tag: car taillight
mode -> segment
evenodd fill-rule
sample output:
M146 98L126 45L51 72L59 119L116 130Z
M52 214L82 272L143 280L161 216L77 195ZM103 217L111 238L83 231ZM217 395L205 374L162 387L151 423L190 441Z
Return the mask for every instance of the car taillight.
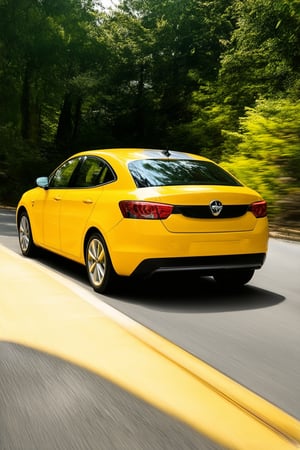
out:
M256 218L261 218L267 216L267 205L266 201L262 200L263 201L258 201L251 204L249 208Z
M159 203L142 201L124 200L119 202L119 206L124 217L124 218L145 219L165 219L169 217L173 210L173 206L171 205Z

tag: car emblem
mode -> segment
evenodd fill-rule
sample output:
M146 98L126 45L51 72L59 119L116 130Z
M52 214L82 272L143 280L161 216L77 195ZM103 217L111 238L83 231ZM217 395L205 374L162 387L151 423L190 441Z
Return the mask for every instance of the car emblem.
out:
M212 200L209 205L212 215L216 217L217 216L219 216L223 208L221 201L217 200Z

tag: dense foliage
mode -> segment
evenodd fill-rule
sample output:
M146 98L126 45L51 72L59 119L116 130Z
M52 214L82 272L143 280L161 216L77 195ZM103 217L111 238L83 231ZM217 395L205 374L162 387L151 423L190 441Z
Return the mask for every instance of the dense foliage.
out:
M121 0L116 8L106 11L97 0L0 0L0 202L15 204L23 190L33 185L36 175L46 174L61 160L80 149L133 146L186 150L213 158L225 166L243 181L261 192L269 202L271 215L296 222L299 218L299 208L286 206L297 204L299 196L300 146L300 0L205 0Z

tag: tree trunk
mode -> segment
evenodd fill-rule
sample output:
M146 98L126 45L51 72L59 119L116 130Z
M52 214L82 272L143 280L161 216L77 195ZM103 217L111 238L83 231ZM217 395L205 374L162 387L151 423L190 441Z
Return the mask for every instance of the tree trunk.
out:
M62 106L58 124L56 139L56 145L58 149L65 150L70 144L73 134L72 108L72 99L70 93L66 93L64 99L63 105Z
M29 67L27 65L25 70L22 89L21 102L21 134L23 139L36 146L38 146L40 138L40 106L37 97L37 93L36 89L33 89L32 84Z

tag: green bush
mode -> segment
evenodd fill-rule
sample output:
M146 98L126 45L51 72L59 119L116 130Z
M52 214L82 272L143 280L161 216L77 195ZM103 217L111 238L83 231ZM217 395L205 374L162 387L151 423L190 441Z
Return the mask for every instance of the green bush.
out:
M296 217L300 208L297 204L286 200L292 196L297 199L300 192L300 137L299 133L300 127L300 101L292 101L288 99L267 100L263 99L257 102L256 107L247 109L245 116L240 119L240 131L235 136L228 134L227 139L229 143L226 147L232 149L223 156L221 164L243 182L253 188L259 191L269 204L269 211L271 218L277 218ZM237 145L234 152L231 145L234 140ZM287 214L287 209L296 209Z

